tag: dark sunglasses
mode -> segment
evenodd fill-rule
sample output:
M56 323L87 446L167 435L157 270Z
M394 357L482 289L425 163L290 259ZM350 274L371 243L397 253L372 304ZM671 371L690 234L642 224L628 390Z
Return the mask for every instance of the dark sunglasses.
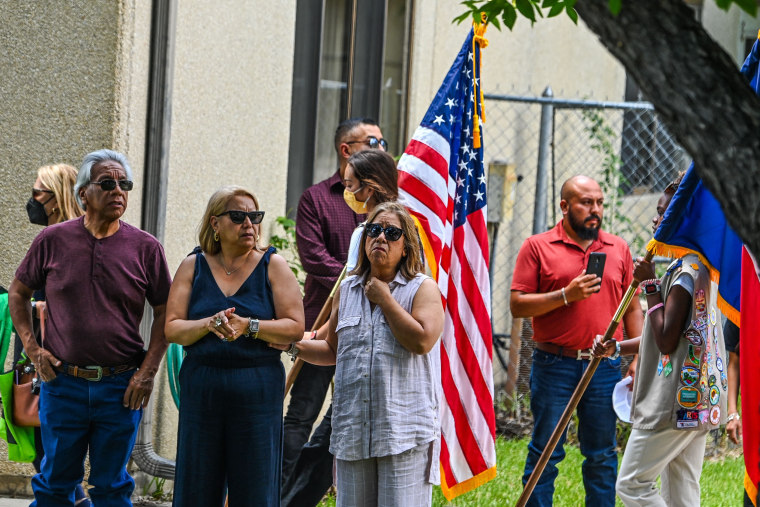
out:
M380 233L384 233L386 240L392 242L396 241L401 238L403 234L403 230L397 227L393 226L388 226L384 228L379 224L370 224L366 226L367 234L369 237L374 238L379 237Z
M382 138L379 139L373 136L368 136L368 138L364 140L350 141L345 144L354 144L359 143L368 145L370 149L381 149L384 151L388 151L388 144L386 140Z
M32 188L32 195L36 197L44 193L47 194L54 194L54 191L47 189Z
M252 211L248 212L239 210L229 210L224 212L217 215L217 217L225 215L229 215L231 221L235 224L242 224L245 220L246 216L250 220L252 224L259 224L262 222L265 212L263 211Z
M117 184L121 190L127 192L133 190L133 182L128 180L123 180L105 179L100 181L90 182L87 184L94 185L99 185L103 191L112 191L116 188Z

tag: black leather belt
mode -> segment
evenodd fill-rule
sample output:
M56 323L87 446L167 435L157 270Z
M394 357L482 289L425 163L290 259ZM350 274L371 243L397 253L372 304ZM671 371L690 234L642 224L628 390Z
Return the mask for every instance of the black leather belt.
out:
M590 349L578 350L559 346L551 343L541 342L535 342L535 348L537 349L551 354L574 358L578 360L592 360L593 355Z
M64 363L60 366L55 368L57 372L91 381L98 381L105 377L121 374L132 369L136 369L139 365L134 363L120 365L108 367L94 366L78 366Z

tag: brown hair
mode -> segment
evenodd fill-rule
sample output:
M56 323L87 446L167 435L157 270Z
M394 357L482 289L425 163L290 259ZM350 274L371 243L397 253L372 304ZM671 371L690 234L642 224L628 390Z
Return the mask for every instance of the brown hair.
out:
M387 202L377 206L368 218L366 225L372 224L378 215L384 212L394 213L399 219L403 232L402 236L406 253L401 259L396 269L408 280L413 279L416 274L423 272L424 267L421 257L420 241L414 220L403 206L395 202ZM367 229L365 225L360 244L359 255L356 268L350 273L365 277L369 274L371 266L367 256L365 247L367 236Z
M347 163L352 166L355 175L361 185L370 188L374 191L373 197L376 204L398 200L398 173L395 160L387 153L381 150L364 150L355 153L350 156Z
M257 199L253 193L239 186L228 186L218 189L210 198L199 226L199 244L204 253L214 254L219 253L221 249L220 243L214 240L214 231L210 223L211 217L216 216L224 212L229 201L236 196L242 196L249 197L253 200L256 210L259 210L259 204ZM261 249L257 243L254 248L260 251ZM257 232L260 234L260 227Z
M77 169L70 165L66 164L54 164L40 167L37 171L38 176L43 185L53 192L54 197L56 198L57 206L61 214L61 221L65 221L80 216L84 213L74 198L74 188L77 178Z

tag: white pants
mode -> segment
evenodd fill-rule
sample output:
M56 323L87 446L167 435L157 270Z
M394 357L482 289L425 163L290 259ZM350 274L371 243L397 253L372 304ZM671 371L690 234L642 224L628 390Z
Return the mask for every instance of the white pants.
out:
M641 430L633 429L629 437L618 475L616 486L617 494L626 506L687 506L691 507L700 505L700 479L708 430L698 431L667 429L657 430ZM656 488L656 478L661 475L661 493Z

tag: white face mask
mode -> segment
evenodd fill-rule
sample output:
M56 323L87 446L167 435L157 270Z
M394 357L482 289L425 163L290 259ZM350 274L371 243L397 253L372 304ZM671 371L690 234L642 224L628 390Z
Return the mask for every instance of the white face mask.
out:
M349 207L357 214L363 214L367 213L366 201L360 201L356 199L355 194L364 187L360 187L360 188L353 192L352 192L347 188L344 189L344 200Z

